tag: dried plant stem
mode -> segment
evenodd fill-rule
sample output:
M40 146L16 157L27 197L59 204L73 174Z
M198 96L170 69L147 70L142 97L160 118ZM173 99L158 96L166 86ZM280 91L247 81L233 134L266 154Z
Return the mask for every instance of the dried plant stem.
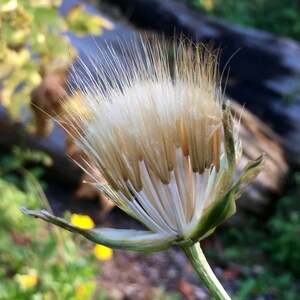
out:
M231 299L217 278L213 272L204 255L201 248L199 243L196 243L195 245L183 247L186 253L189 258L191 263L195 270L202 280L203 282L210 291L216 300L231 300Z

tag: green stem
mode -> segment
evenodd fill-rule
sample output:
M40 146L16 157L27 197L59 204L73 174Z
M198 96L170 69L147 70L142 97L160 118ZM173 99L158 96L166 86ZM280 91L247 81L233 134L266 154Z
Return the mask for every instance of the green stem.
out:
M204 255L201 248L199 242L191 246L187 246L183 247L186 253L189 258L192 265L206 286L217 300L231 300L231 299L213 272Z

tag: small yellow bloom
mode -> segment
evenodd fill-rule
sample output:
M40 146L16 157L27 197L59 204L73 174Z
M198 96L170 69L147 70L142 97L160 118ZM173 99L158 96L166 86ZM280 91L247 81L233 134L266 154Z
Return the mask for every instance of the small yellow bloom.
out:
M108 260L112 259L113 254L113 250L112 249L102 245L97 244L94 248L94 253L97 259L102 260Z
M77 286L75 290L75 294L77 298L79 298L85 295L86 291L86 289L84 285L81 284Z
M94 227L95 225L93 221L90 217L86 215L76 214L72 214L71 217L71 222L72 224L84 229L90 229Z
M96 287L94 282L93 281L89 281L91 282L80 283L76 286L75 291L75 299L78 300L82 300L91 299L92 295L94 294L95 290Z
M38 275L36 270L33 269L29 271L28 274L17 274L15 278L16 280L20 285L21 289L25 290L28 289L32 288L36 286L38 281Z
M213 0L202 0L202 4L206 11L210 12L214 9L215 5L215 1Z

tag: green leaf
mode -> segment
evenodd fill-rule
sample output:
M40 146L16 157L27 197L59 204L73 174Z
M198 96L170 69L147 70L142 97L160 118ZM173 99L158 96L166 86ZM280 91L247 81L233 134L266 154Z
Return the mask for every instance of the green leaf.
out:
M95 15L91 15L87 13L82 5L74 5L66 17L66 21L70 29L74 31L76 33L80 35L84 35L89 33L92 34L101 34L101 32L102 28L111 29L114 27L113 23L103 17Z
M36 7L31 6L27 8L29 9L28 10L33 16L33 22L35 26L39 26L39 32L40 32L44 30L50 31L49 29L51 28L57 30L55 31L63 30L65 29L63 19L61 18L57 9L55 6L45 7L38 6Z

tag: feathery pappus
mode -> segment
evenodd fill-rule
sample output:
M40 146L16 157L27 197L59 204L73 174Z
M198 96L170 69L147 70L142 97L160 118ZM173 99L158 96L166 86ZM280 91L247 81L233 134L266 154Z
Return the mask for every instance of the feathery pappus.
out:
M150 40L141 38L139 41L133 40L121 45L123 61L116 53L114 49L108 47L108 51L99 50L106 65L94 65L97 77L93 77L88 67L84 66L87 75L78 73L75 80L84 97L85 105L70 104L66 106L71 122L64 127L77 138L79 145L97 168L91 174L91 165L81 167L92 176L98 170L108 183L103 185L94 177L94 184L122 210L145 225L148 230L101 228L84 229L52 215L46 211L34 211L21 208L23 212L82 235L98 244L113 248L149 252L164 250L173 245L182 247L196 271L216 299L222 300L230 298L214 274L206 260L198 242L212 233L219 224L235 213L235 202L247 185L253 181L264 165L264 156L248 163L238 178L234 180L234 172L242 152L241 143L234 132L229 101L223 109L223 97L218 70L218 54L205 46L180 39L173 42L158 39ZM129 45L131 50L125 51Z
M121 209L145 225L150 231L142 231L139 242L139 232L109 229L97 229L97 242L117 248L137 250L162 250L173 244L188 241L198 241L212 233L219 224L235 212L235 200L240 194L237 187L254 179L263 167L263 157L248 164L239 178L234 182L234 171L242 152L240 140L234 134L229 102L223 109L224 97L221 88L221 81L218 70L218 52L200 44L196 44L183 39L176 40L138 38L120 44L124 60L122 62L114 49L109 47L105 51L100 49L101 57L106 60L104 65L98 65L94 62L96 76L92 77L90 70L85 66L86 76L78 73L75 79L84 98L86 107L77 107L69 110L70 127L74 128L73 133L78 140L79 145L109 184L100 184L94 178L94 184ZM74 231L79 231L71 225L44 212L38 216L51 222L55 219L57 224ZM92 240L94 235L81 230L84 235ZM107 235L101 242L102 234ZM136 243L131 244L132 237Z

